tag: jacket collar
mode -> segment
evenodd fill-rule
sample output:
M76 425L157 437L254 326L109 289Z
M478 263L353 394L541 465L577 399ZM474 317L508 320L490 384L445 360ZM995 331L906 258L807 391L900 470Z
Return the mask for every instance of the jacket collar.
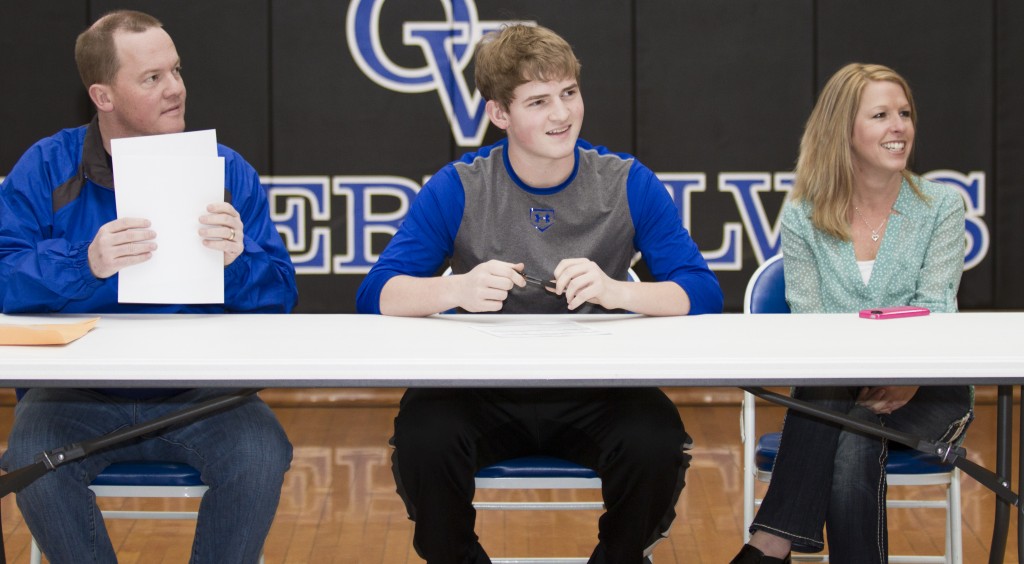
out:
M921 199L912 188L905 177L901 183L900 190L893 206L893 210L906 217L912 217L927 209L927 202ZM920 185L924 180L920 177L915 175L914 180Z
M98 122L98 116L95 116L87 127L82 152L82 171L86 178L99 185L114 190L114 180L109 158L104 146Z

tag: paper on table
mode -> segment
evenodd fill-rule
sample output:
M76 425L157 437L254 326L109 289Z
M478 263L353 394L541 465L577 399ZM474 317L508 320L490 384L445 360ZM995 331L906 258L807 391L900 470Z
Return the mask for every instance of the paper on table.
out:
M215 130L129 138L112 140L117 217L136 217L150 219L158 247L149 261L122 269L118 274L118 303L223 303L223 253L204 247L198 231L201 226L197 219L206 213L207 204L224 201L224 161L217 155Z
M0 324L0 345L60 345L67 344L81 337L94 328L99 319L98 317L75 323L65 324Z
M570 321L552 321L548 322L516 323L499 323L491 325L474 325L473 328L497 337L507 338L528 337L555 337L601 335L608 335L608 332Z

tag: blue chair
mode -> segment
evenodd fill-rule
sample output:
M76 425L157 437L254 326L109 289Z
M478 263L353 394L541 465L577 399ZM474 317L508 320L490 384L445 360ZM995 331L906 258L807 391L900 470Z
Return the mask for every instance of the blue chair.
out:
M90 486L96 497L143 498L201 498L209 488L201 481L199 471L187 464L171 462L156 462L144 461L115 463L103 470L93 481ZM185 511L141 510L137 511L103 510L102 514L105 519L161 519L176 520L197 519L198 511ZM30 564L41 564L41 553L35 539L31 539ZM259 563L263 564L264 558L261 551Z
M889 561L893 563L937 563L958 564L962 563L962 543L960 471L953 466L943 464L936 457L891 443L886 469L888 486L941 485L946 489L945 499L895 499L890 495L887 501L887 508L943 508L946 512L945 550L943 555L931 556L914 556L890 555ZM749 541L749 525L753 521L755 508L762 502L755 494L755 480L769 483L781 436L778 432L764 435L755 441L755 397L745 391L743 401L741 423L741 436L744 447L744 542ZM791 313L785 298L783 258L781 253L765 261L753 274L746 288L744 310L746 314ZM792 560L827 561L827 554L795 555Z
M189 465L183 463L152 461L114 463L108 466L90 483L90 488L96 497L147 498L201 498L209 488L201 480L199 471ZM198 511L134 511L104 510L100 512L104 518L115 519L163 519L174 520L197 519ZM41 564L42 552L33 536L30 543L30 564ZM16 399L20 400L27 390L16 389ZM259 563L263 564L264 558L261 550Z
M601 489L601 481L595 471L560 458L544 456L529 456L502 461L479 470L475 477L476 490L550 490ZM604 510L604 503L599 501L589 502L581 501L490 502L474 501L473 505L476 510ZM490 558L494 564L539 563L561 564L586 563L588 558L509 558ZM627 272L628 281L637 282L641 279L630 267ZM442 275L452 274L450 266ZM651 556L647 555L649 563L654 560Z
M503 489L535 490L540 489L601 489L601 480L593 470L559 458L543 456L530 456L503 461L482 469L475 475L476 490ZM582 501L483 502L474 501L473 505L478 510L604 510L604 503L599 501L590 502ZM588 557L578 558L491 558L495 564L508 564L525 562L536 563L587 563Z

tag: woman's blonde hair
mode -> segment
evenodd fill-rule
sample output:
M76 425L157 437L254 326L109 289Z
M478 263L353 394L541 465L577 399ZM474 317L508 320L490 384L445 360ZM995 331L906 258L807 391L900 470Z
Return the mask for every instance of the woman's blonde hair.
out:
M842 240L850 240L848 212L851 205L854 180L851 142L855 120L864 88L869 82L886 81L900 85L910 105L910 118L916 129L917 113L909 85L897 72L883 65L852 63L843 67L831 77L820 94L805 127L796 168L792 199L808 201L812 205L811 219L815 227ZM903 170L902 174L919 197L924 197L909 170Z
M474 77L476 86L485 100L494 100L507 110L513 99L514 90L519 86L533 80L543 81L562 80L569 78L579 81L581 65L569 44L559 35L547 28L523 24L513 24L485 35L479 43L476 54Z

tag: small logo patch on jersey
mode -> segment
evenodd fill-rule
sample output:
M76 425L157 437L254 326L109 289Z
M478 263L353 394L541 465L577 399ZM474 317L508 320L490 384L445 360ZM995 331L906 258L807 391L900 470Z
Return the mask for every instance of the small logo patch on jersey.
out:
M543 232L553 225L555 218L555 210L551 209L535 208L530 208L530 215L532 224L538 231Z

